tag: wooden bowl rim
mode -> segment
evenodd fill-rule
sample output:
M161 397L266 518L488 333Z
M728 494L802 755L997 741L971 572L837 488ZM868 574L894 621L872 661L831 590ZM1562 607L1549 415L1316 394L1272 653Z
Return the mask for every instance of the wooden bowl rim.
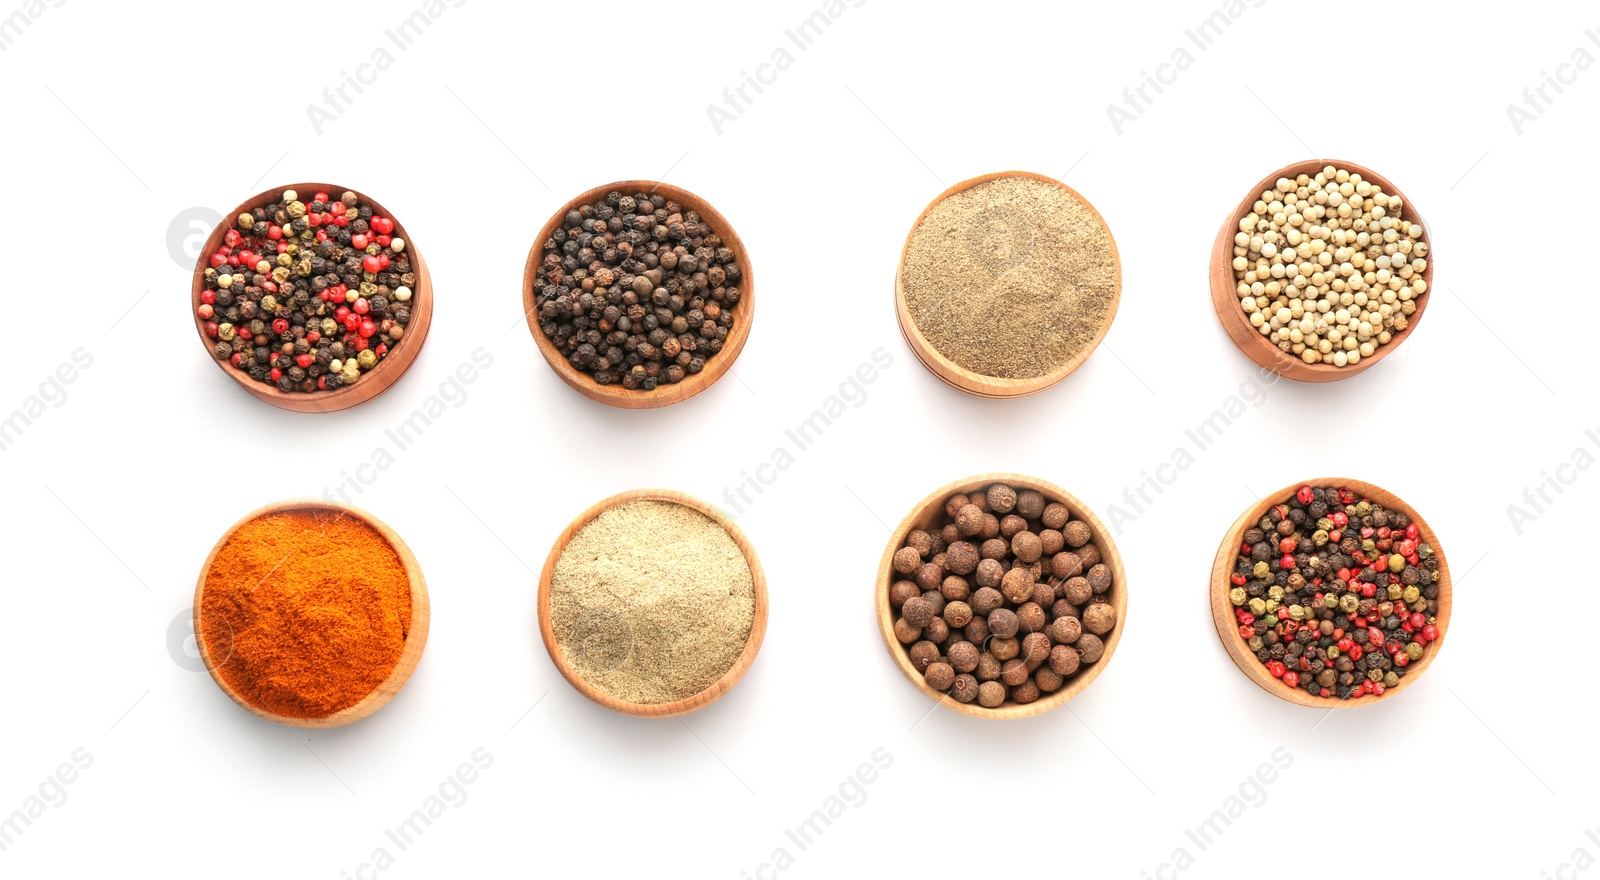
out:
M1119 249L1109 223L1094 204L1074 188L1055 178L1029 171L1009 170L980 175L957 183L944 190L922 210L907 233L895 274L895 302L897 321L908 344L922 365L948 385L973 395L995 399L1008 399L1035 394L1059 383L1081 366L1106 338L1118 312L1123 284L1122 262ZM960 192L1003 178L1026 178L1059 186L1084 205L1102 225L1111 244L1111 253L1116 272L1116 282L1109 312L1093 339L1074 356L1048 373L1020 379L987 376L970 370L943 356L920 331L908 310L902 276L912 237L930 212L946 199Z
M1316 383L1335 381L1356 375L1374 366L1398 348L1417 327L1434 293L1433 277L1436 264L1431 238L1431 228L1419 207L1388 178L1362 165L1338 159L1309 159L1290 164L1268 175L1239 203L1220 229L1212 248L1210 279L1213 308L1231 340L1253 362L1293 380ZM1404 211L1424 229L1420 241L1428 244L1428 265L1423 274L1428 290L1414 301L1417 306L1405 329L1393 335L1390 342L1352 366L1340 367L1324 364L1308 364L1296 356L1283 352L1259 333L1250 323L1239 303L1232 265L1234 241L1240 223L1266 189L1274 187L1280 178L1295 179L1301 174L1313 176L1330 165L1361 176L1363 180L1377 184L1384 193L1401 198Z
M376 398L399 381L415 361L427 337L433 309L431 278L420 250L396 215L360 189L323 183L298 183L281 185L264 190L239 205L221 220L208 237L197 259L191 282L191 315L208 359L254 397L279 408L294 412L315 413L335 412L357 406ZM227 231L236 227L239 215L256 207L281 201L282 191L291 189L298 195L319 192L354 192L366 204L395 223L395 237L403 238L414 265L417 279L412 298L412 319L401 341L383 361L354 384L329 391L287 393L251 379L247 373L216 357L214 351L215 341L206 336L205 323L197 314L205 284L205 271L209 266L209 256L220 246Z
M197 646L206 669L218 687L236 703L258 717L287 726L310 729L334 728L358 721L375 712L390 701L407 682L418 664L426 644L431 616L429 598L421 567L411 550L396 532L376 516L358 507L317 498L292 498L269 503L250 512L230 526L217 541L203 563L194 596L193 627ZM254 705L233 689L221 676L205 640L202 624L203 600L207 576L217 555L239 528L266 515L301 510L332 511L361 520L387 540L404 565L410 585L412 614L404 648L389 676L364 698L353 705L327 716L304 718L279 715Z
M566 681L583 696L608 709L630 716L660 718L675 717L699 710L721 698L740 681L752 665L763 643L768 617L768 601L766 580L757 554L747 535L721 510L694 496L672 489L652 488L624 491L596 502L577 516L556 539L547 557L538 582L536 606L539 631L548 655ZM567 661L559 648L551 619L550 604L551 585L556 564L573 537L603 512L619 505L636 501L654 501L678 504L699 512L723 528L740 549L750 569L754 595L754 612L750 631L743 651L720 678L696 694L674 702L655 704L638 703L617 699L598 690L584 679Z
M1364 481L1341 477L1319 477L1293 483L1265 496L1253 504L1230 526L1217 552L1211 572L1210 605L1217 634L1229 656L1246 677L1271 694L1294 704L1314 708L1343 708L1367 705L1389 699L1413 684L1434 661L1448 633L1452 604L1451 580L1445 554L1437 534L1411 505L1389 490ZM1439 561L1438 639L1426 646L1422 659L1415 661L1397 686L1386 689L1383 695L1367 695L1350 699L1314 696L1302 690L1289 688L1271 675L1246 645L1238 633L1228 592L1231 586L1228 580L1243 533L1273 506L1285 503L1299 487L1306 485L1317 487L1330 486L1348 488L1389 508L1401 511L1417 524L1423 541L1431 547Z
M1022 718L1044 713L1067 703L1088 687L1108 665L1127 626L1127 574L1113 538L1097 515L1077 498L1056 484L1031 476L1008 472L996 472L969 476L944 485L920 500L893 530L879 565L874 589L878 627L886 649L901 673L920 691L939 704L974 717L998 719ZM1060 690L1022 706L1008 700L995 709L954 701L927 685L923 676L916 671L893 630L894 613L889 601L889 590L894 580L892 563L907 534L931 513L936 521L942 514L943 503L952 495L987 487L996 483L1038 491L1049 501L1066 505L1074 518L1089 522L1093 531L1093 542L1100 546L1104 562L1112 569L1111 601L1117 612L1117 624L1104 638L1104 652L1098 661L1076 674Z
M728 219L705 199L684 188L663 182L638 179L619 181L591 188L564 203L545 223L531 245L525 263L522 284L524 318L541 354L552 369L567 385L593 401L625 409L655 408L682 402L703 392L729 371L745 345L754 319L754 273L748 250ZM653 391L630 391L619 385L600 385L588 374L574 368L545 335L535 314L535 284L544 244L562 222L566 213L584 204L591 204L613 191L661 193L680 204L684 211L695 210L733 253L741 272L739 301L731 308L735 320L722 350L706 360L703 371L675 384L659 385Z

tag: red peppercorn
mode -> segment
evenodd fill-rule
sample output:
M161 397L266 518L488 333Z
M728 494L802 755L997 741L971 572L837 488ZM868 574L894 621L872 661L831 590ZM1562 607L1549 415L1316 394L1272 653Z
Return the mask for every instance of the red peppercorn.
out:
M388 218L379 216L375 216L368 222L373 230L381 235L388 235L392 233L394 228L394 224L392 220Z
M378 245L385 248L389 247L392 241L391 236L385 234L383 235L378 235L375 240Z
M388 347L386 343L380 343L374 350L377 356L380 358L384 357L388 351Z
M1426 618L1421 612L1415 612L1410 615L1408 622L1413 629L1418 629L1423 628L1426 624Z
M351 236L351 246L357 250L365 250L368 245L368 237L364 234L358 233Z
M1414 541L1418 540L1420 536L1419 526L1414 522L1408 524L1405 530L1406 537L1411 540Z
M267 238L273 241L277 241L282 239L282 228L276 225L272 225L268 227Z
M1247 579L1242 573L1234 573L1230 578L1231 583L1236 586L1243 586L1247 583Z
M1385 692L1386 687L1380 682L1374 684L1373 690L1373 694L1380 696Z
M357 351L364 351L368 349L370 345L370 341L368 337L359 335L354 336L353 344Z
M377 328L375 324L369 320L362 320L359 325L359 333L364 338L373 336L376 332Z
M1295 562L1294 557L1290 554L1286 553L1280 560L1280 564L1282 568L1287 570L1295 568Z
M213 253L209 258L208 262L212 268L219 268L227 263L227 255L219 251Z
M1293 554L1298 542L1289 537L1285 537L1280 540L1279 545L1280 552L1284 554Z
M1348 505L1353 503L1355 497L1353 492L1348 488L1338 488L1337 493L1340 503Z
M314 213L309 213L305 216L308 226L314 228L319 228L324 222L322 215Z
M1360 660L1364 653L1363 649L1359 646L1352 646L1347 653L1348 653L1352 661L1356 661Z
M368 255L363 260L362 264L364 271L375 274L380 271L381 267L378 258L372 255Z
M1408 655L1402 651L1396 651L1393 656L1392 661L1397 667L1404 667L1409 665L1410 660Z
M1376 592L1376 585L1372 583L1363 583L1361 590L1362 596L1366 598L1371 598L1375 596Z
M1240 625L1238 628L1239 633L1242 638L1248 639L1254 636L1254 631L1252 626Z
M236 331L239 337L243 339L248 340L252 338L253 334L249 327L245 326L239 326Z
M236 266L240 265L240 259L238 255L231 254L226 258L226 263L231 266Z
M210 321L205 323L205 331L208 337L215 338L218 336L218 325L215 321Z
M1298 686L1299 682L1299 674L1292 670L1284 673L1282 680L1285 684L1292 688Z
M230 229L225 233L224 240L229 247L234 247L239 245L241 240L241 234L235 229Z
M329 206L330 214L339 215L345 213L346 209L342 201L334 201Z
M1348 524L1348 516L1342 511L1334 511L1328 516L1336 526L1342 528Z
M326 203L329 201L329 197L328 193L322 191L314 192L313 201Z
M198 315L204 320L208 320L213 317L214 311L213 305L204 303L197 308Z
M1367 630L1368 634L1368 643L1372 645L1382 644L1384 637L1382 631L1376 627L1372 627Z
M281 336L288 333L290 324L288 320L281 318L273 319L272 328L274 333Z
M1282 662L1275 660L1271 660L1266 665L1267 670L1276 678L1280 678L1284 676L1287 670L1285 666Z
M316 234L316 238L320 243L328 240L327 230L323 229L319 229Z
M1303 485L1297 490L1296 495L1297 500L1302 504L1310 505L1314 499L1314 494L1312 488L1307 485Z
M1430 642L1439 638L1439 631L1436 625L1429 624L1422 627L1420 634L1423 640Z
M332 221L336 226L343 227L347 226L350 221L346 216L340 215L335 215Z
M303 368L308 368L313 364L315 359L313 355L309 353L302 353L296 357L296 363Z
M318 376L317 384L318 390L327 390L327 383L326 385L327 375Z
M370 310L370 306L367 299L363 297L358 297L353 305L353 311L358 314L364 315L368 314Z
M270 372L271 379L275 382L281 378L282 374L281 370L277 367L273 367Z
M348 314L340 321L347 331L354 332L360 327L360 320L359 316L352 314Z
M277 244L277 253L281 254L287 252L288 242L279 241Z
M1336 647L1342 652L1349 653L1354 647L1354 641L1346 636L1345 638L1340 638L1336 643Z
M306 340L309 344L314 345L321 340L321 333L315 330L311 330L306 333Z

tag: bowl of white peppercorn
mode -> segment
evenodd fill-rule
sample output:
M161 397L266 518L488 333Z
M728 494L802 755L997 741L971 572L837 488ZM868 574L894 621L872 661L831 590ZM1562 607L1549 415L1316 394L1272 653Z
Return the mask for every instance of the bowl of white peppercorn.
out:
M1222 226L1214 245L1209 274L1214 309L1229 337L1244 354L1259 365L1298 382L1331 382L1361 373L1398 348L1419 323L1428 302L1434 268L1429 240L1416 208L1389 179L1365 167L1339 160L1315 159L1296 163L1269 174L1246 195Z
M1107 665L1120 639L1127 613L1126 575L1117 549L1103 523L1077 499L1056 485L1018 473L995 473L970 477L944 486L920 501L892 533L873 586L879 628L888 652L907 679L928 697L963 714L986 718L1021 718L1056 709L1082 692Z

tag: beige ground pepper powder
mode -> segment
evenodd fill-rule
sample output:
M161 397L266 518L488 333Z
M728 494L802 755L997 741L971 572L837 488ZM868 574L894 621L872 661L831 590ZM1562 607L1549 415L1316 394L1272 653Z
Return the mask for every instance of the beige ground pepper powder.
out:
M901 267L900 279L908 312L919 331L943 357L972 372L996 378L1023 379L1049 374L1088 347L1112 316L1121 276L1110 230L1088 204L1060 185L1024 177L1001 177L955 194L934 205L911 233Z
M717 522L689 507L672 502L632 501L609 508L581 529L565 547L554 569L549 596L551 623L562 658L591 686L614 699L641 704L660 704L686 699L709 687L733 666L744 649L754 621L755 595L752 572L736 542Z

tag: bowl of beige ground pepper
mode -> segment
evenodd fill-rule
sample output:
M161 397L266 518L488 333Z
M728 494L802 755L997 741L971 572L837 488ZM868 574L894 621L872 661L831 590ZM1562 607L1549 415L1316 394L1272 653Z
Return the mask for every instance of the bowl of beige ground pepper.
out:
M204 562L195 593L193 627L202 661L218 686L241 707L269 721L302 728L329 728L361 720L389 702L402 688L418 664L426 642L430 617L427 589L418 561L398 534L371 514L351 506L311 499L277 501L250 513L226 530Z
M1430 299L1434 267L1430 239L1415 205L1387 178L1370 169L1342 160L1312 159L1289 165L1263 178L1228 215L1214 242L1209 273L1213 307L1231 341L1253 362L1296 381L1320 383L1344 379L1370 368L1401 345L1416 327Z
M762 645L767 619L766 583L758 557L746 536L725 513L698 498L669 489L627 491L599 502L580 514L558 537L541 572L537 601L538 624L546 649L563 677L586 698L615 711L635 716L670 717L702 709L726 693L746 674Z
M900 328L914 354L929 371L952 387L982 397L1009 398L1033 394L1059 382L1085 362L1107 334L1119 304L1121 287L1120 257L1107 223L1088 200L1060 181L1030 172L1008 171L977 177L954 185L938 196L918 217L905 243L896 277L896 308Z
M1120 640L1127 616L1127 578L1116 546L1101 521L1077 499L1054 484L1021 474L995 472L949 483L921 500L892 533L875 581L875 603L881 636L898 669L925 695L956 711L984 718L1020 718L1057 708L1081 693L1105 669Z

